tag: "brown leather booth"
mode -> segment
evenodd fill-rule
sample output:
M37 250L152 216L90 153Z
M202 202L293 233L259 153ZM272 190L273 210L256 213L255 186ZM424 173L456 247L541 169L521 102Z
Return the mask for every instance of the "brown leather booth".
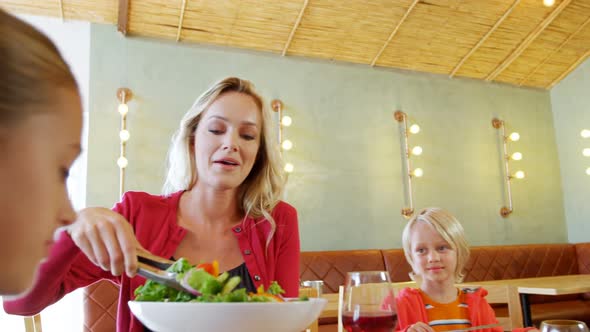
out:
M546 244L472 247L470 260L465 268L467 282L575 274L590 274L590 242L580 244ZM409 281L410 268L401 249L386 249L380 250L315 251L301 253L300 272L300 280L324 280L324 293L334 293L338 291L338 287L343 284L346 273L352 271L387 270L393 282ZM85 331L94 332L114 332L118 288L105 280L87 288L85 299ZM531 296L533 321L537 323L544 319L557 318L579 319L590 323L590 302L585 294L561 296ZM335 320L323 319L320 323L320 331L335 331Z

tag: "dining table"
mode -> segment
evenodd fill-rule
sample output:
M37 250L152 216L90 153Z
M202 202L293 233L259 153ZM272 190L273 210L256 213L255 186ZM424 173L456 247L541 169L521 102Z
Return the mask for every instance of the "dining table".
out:
M328 301L322 312L319 317L320 318L338 317L338 307L339 303L338 298L339 294L337 293L324 293L321 297L328 300Z
M515 279L495 280L476 282L465 282L464 285L475 285L483 287L490 285L506 284L516 287L520 297L523 316L523 322L524 326L532 326L532 320L529 295L547 295L551 296L586 293L590 291L590 274L574 274L570 275Z

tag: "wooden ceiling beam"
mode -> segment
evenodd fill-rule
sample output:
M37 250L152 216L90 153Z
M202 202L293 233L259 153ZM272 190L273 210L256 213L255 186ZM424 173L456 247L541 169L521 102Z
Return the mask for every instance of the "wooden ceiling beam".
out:
M495 70L486 77L485 81L492 81L499 75L519 57L522 53L553 21L569 4L572 0L563 0L548 17L545 18L525 39L501 64L497 66Z
M119 31L124 35L127 35L128 29L129 7L129 1L131 0L119 0L118 17L118 22L117 26Z
M590 23L590 16L581 26L564 41L554 50L547 55L543 60L543 61L538 64L528 75L519 82L519 86L521 86L532 76L537 72L539 68L543 66L554 54L558 52L574 37L584 28L585 28L588 23Z
M181 0L181 8L180 12L179 19L178 27L176 37L176 42L179 42L182 29L183 22L185 10L186 8L187 0Z
M59 0L60 17L63 24L64 20L64 15L63 0Z
M546 89L550 89L564 78L571 72L576 68L589 57L590 57L590 50L589 50L583 55L565 71L557 78L550 83L550 84L546 86Z
M519 4L521 0L515 0L511 6L495 24L478 42L461 60L454 68L448 76L452 78L471 55L477 50L502 23L510 14L518 4Z
M399 29L409 15L417 4L418 4L419 0L414 0L413 2L408 8L402 18L398 23L380 50L371 62L370 66L375 66L375 65L377 61L391 41L397 33Z
M304 0L304 3L301 9L294 25L291 31L287 41L284 47L282 52L282 56L285 56L294 36L294 35L300 24L304 13L308 5L309 0Z

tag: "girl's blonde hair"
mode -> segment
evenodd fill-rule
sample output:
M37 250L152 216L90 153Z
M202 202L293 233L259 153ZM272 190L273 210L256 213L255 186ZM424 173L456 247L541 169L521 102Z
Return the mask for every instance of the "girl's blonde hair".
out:
M241 212L256 219L263 217L271 223L271 232L267 240L267 246L276 230L276 223L270 214L280 199L284 188L285 180L280 153L272 131L270 110L266 107L263 98L256 92L252 83L246 80L234 77L230 77L219 81L212 86L198 98L182 119L179 128L173 137L168 156L168 165L167 174L163 190L164 194L169 194L181 190L191 190L198 180L197 176L196 161L192 152L196 129L204 113L216 99L225 93L232 92L242 93L251 96L261 112L261 135L260 144L256 159L251 171L238 190L238 200L241 204Z
M68 66L53 43L46 36L30 25L0 9L0 72L2 76L0 80L0 127L8 128L23 120L34 113L47 111L53 108L45 106L54 98L57 87L70 88L77 92L77 86L74 78Z
M402 238L404 254L408 262L413 266L412 252L411 233L412 228L419 222L423 222L433 227L457 254L457 264L455 272L455 280L458 284L463 281L464 275L463 270L469 258L470 252L463 227L457 219L449 212L441 208L431 207L423 210L408 222L403 231Z

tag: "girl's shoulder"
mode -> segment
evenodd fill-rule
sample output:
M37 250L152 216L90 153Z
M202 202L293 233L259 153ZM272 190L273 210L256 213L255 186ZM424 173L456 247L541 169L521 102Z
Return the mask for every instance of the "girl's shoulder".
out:
M138 212L148 212L152 213L157 212L165 212L171 209L176 209L181 195L183 191L176 192L168 195L156 195L145 192L137 191L128 191L123 196L120 202L115 206L120 209L122 208L126 210Z
M181 195L184 191L180 191L176 192L166 195L161 195L163 194L156 195L141 191L128 191L123 195L123 199L132 200L142 202L167 202L171 200L175 200L179 199Z
M291 205L283 201L279 201L272 210L271 215L276 222L277 226L282 225L287 225L291 224L296 223L298 218L296 209Z
M277 229L290 228L297 227L298 221L297 212L295 208L289 204L283 201L278 201L276 205L270 211L266 210L265 212L270 214L277 228ZM245 227L253 226L255 228L263 227L260 229L264 229L269 226L268 220L266 216L262 216L255 218L248 215L243 221L244 228Z
M278 214L294 214L296 215L297 213L296 209L291 205L288 203L281 200L280 199L273 209L272 212L273 215Z

